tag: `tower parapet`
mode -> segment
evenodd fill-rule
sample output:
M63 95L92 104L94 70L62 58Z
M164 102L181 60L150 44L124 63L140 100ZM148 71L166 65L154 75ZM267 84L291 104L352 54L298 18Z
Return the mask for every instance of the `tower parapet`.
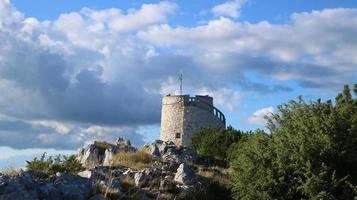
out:
M189 145L192 136L195 132L204 127L221 127L225 128L226 124L226 120L224 114L218 109L213 105L213 98L207 95L206 96L198 95L194 97L190 97L189 95L168 95L163 98L162 104L161 125L161 131L160 136L161 140L168 141L173 141L177 145L181 145L185 146Z

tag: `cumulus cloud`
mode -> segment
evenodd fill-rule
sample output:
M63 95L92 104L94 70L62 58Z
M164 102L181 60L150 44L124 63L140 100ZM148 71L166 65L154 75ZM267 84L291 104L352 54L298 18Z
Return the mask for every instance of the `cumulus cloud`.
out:
M357 32L357 9L339 9L328 9L306 13L292 13L290 23L282 24L274 24L264 21L258 23L236 22L224 17L210 21L206 24L193 27L173 27L167 24L152 26L146 31L139 32L139 37L148 42L158 47L174 49L179 54L191 57L201 65L221 72L225 71L229 79L229 74L241 74L247 71L255 71L265 77L277 80L296 80L304 87L335 87L347 82L351 83L356 74L356 46L357 41L354 36Z
M267 122L267 117L272 114L274 114L274 108L272 107L266 107L268 108L264 108L260 109L253 113L253 115L248 118L248 122L251 124L260 125L265 125Z
M234 112L239 104L241 97L240 93L237 91L227 88L220 88L215 90L206 88L201 88L197 90L197 94L206 95L208 95L214 98L214 104L219 106L220 107L224 108L230 112Z
M217 5L212 8L212 12L213 12L215 16L226 16L234 18L238 18L240 15L240 11L242 7L247 1L248 0L233 0Z
M78 123L67 123L55 121L26 121L13 118L2 115L0 119L0 146L6 146L18 149L37 148L52 148L57 150L61 150L65 149L69 150L78 148L95 140L115 141L119 137L123 137L132 141L133 145L139 146L144 144L144 136L137 131L139 127L131 126L126 126L116 127L84 124Z
M129 137L137 144L143 143L143 135L137 130L140 126L159 124L161 98L163 94L174 93L178 88L176 76L182 69L185 73L185 87L196 93L206 93L213 96L216 104L230 111L234 111L243 93L235 88L245 88L252 91L258 91L262 87L267 92L292 89L279 85L279 81L290 80L300 83L301 87L318 87L333 88L347 82L352 82L356 76L356 57L357 9L329 9L305 13L296 13L291 16L291 22L284 24L237 22L223 16L239 17L239 13L227 15L222 13L205 24L189 27L170 25L170 16L174 15L179 6L169 2L161 2L154 4L145 4L135 9L123 10L116 8L101 10L84 8L77 12L63 13L57 19L49 21L41 21L35 18L27 18L13 7L8 0L0 0L0 94L0 109L0 124L0 144L16 148L47 148L70 149L76 148L91 140L98 138L113 140L119 135ZM250 71L278 84L266 86L256 83L247 76Z

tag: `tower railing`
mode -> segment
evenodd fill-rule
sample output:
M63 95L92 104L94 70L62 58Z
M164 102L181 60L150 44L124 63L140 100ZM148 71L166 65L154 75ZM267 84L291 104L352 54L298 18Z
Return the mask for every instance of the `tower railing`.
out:
M208 103L203 100L200 99L195 97L189 97L187 103L185 103L189 106L193 106L201 108L210 112L218 119L224 123L224 125L226 124L226 120L224 115L219 109Z

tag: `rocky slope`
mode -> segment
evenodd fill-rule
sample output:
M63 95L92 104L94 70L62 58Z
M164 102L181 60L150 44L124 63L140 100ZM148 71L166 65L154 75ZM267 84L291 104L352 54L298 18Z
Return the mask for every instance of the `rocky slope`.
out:
M85 169L76 175L72 175L64 173L57 173L48 178L44 178L42 172L36 171L26 171L17 176L12 176L0 174L0 200L20 200L55 199L78 200L121 199L189 199L189 196L196 192L203 191L212 184L209 179L198 174L197 166L205 167L202 165L197 165L203 163L202 159L193 150L183 147L177 147L172 143L158 140L149 145L144 146L138 150L131 146L130 142L119 138L115 144L111 144L106 142L95 142L83 148L78 152L77 159L81 162ZM137 151L144 151L152 157L152 162L150 166L143 168L130 168L116 164L114 166L115 155L121 152L135 152Z

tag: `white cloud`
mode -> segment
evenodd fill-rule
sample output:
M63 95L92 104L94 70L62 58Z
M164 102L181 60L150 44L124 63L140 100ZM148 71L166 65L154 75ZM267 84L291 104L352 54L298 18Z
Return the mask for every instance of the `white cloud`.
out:
M167 21L167 16L175 13L177 7L175 4L165 1L158 4L146 4L142 5L140 10L136 10L129 12L127 16L121 17L115 19L109 24L112 29L118 31L127 31L136 30L152 24L162 23Z
M278 80L296 80L306 87L339 87L347 81L352 82L353 76L357 75L356 69L357 41L353 35L357 34L357 9L328 9L306 13L298 13L292 14L290 23L282 24L274 24L264 21L258 23L238 22L223 17L210 21L206 24L193 27L173 27L169 25L159 25L150 27L149 30L139 32L139 37L153 45L173 50L178 54L191 57L199 64L208 68L218 68L231 74L239 74L245 71L254 70L266 77ZM321 79L328 79L334 81L326 82Z
M268 108L263 108L253 113L253 115L248 118L248 122L251 124L261 125L265 125L267 122L267 121L266 117L272 114L274 114L274 108L272 107L266 107Z
M178 95L180 94L180 90L179 89L180 83L178 77L176 77L176 78L171 76L167 78L167 80L162 83L161 86L159 93L164 96L165 95L171 94L172 95Z
M213 97L215 106L221 108L222 107L226 109L230 112L234 112L238 106L240 101L241 97L240 93L234 90L227 88L222 87L222 88L217 89L215 90L207 88L203 88L196 90L198 95L208 95L212 97Z
M242 7L247 1L248 0L230 0L232 1L228 1L222 4L217 5L212 8L212 12L213 12L215 16L226 16L234 18L236 18L240 17L240 11Z
M23 18L23 15L19 12L11 5L9 0L0 0L0 29L6 30L6 29L10 28L14 28L19 25L16 24Z
M170 16L176 12L177 5L165 1L155 4L145 4L138 8L125 11L116 8L99 10L85 8L77 12L62 13L58 19L50 21L41 21L35 18L26 18L10 4L8 0L0 0L0 95L0 109L0 116L5 115L6 119L0 118L0 140L2 144L18 148L31 148L35 147L48 148L71 149L81 146L86 141L98 138L113 140L120 134L133 139L133 143L142 143L143 136L136 131L139 126L158 124L160 119L160 109L161 95L178 91L179 85L175 76L182 68L185 72L184 89L199 93L205 93L213 96L215 104L230 111L234 111L240 98L240 92L235 90L250 81L246 73L253 72L277 82L281 80L294 80L306 87L325 87L329 89L354 80L356 76L357 54L357 9L329 9L305 13L294 13L289 24L273 24L264 21L257 23L240 23L222 16L193 27L177 26L170 25ZM232 17L240 15L232 13L228 15Z
M40 126L47 127L55 129L56 132L62 134L68 134L73 127L73 125L59 122L58 121L48 120L39 120L37 121L30 121L31 124L34 125Z

